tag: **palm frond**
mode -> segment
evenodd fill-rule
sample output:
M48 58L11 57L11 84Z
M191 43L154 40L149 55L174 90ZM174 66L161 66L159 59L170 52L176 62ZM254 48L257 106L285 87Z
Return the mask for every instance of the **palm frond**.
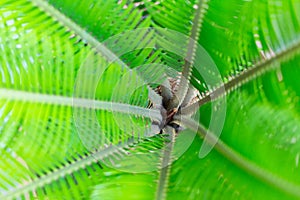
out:
M280 67L280 64L292 59L295 55L299 54L300 50L300 40L292 46L280 51L281 52L275 53L273 52L269 57L264 59L260 61L252 67L241 72L235 76L230 78L228 81L213 90L208 92L201 97L199 101L183 109L182 110L182 114L190 114L195 111L202 105L225 95L244 84L254 79L262 74Z
M300 2L289 0L244 1L230 0L221 2L216 0L204 1L182 0L144 1L46 0L1 0L0 8L0 199L114 199L127 197L134 199L270 199L300 199L299 164L299 126L300 96L299 82L300 26ZM155 92L169 79L181 80L178 87L163 88L162 97ZM165 109L175 91L175 96L168 107L180 109L165 122ZM212 64L202 56L207 51L217 67L215 71L209 69ZM200 101L191 105L194 87L200 95ZM210 153L203 158L202 147L210 143ZM225 119L225 108L218 103L221 97L227 102ZM210 127L214 124L221 132Z

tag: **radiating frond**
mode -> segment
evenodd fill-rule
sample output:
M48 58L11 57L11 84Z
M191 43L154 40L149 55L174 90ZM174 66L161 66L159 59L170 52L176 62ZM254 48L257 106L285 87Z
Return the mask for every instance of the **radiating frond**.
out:
M0 6L0 199L180 199L298 199L300 195L299 169L300 93L299 81L300 45L300 2L296 0L267 0L263 1L247 0L210 1L202 0L125 0L63 0L1 0ZM203 157L202 147L211 144L208 154ZM199 95L199 100L193 104L195 94ZM221 97L227 105L218 103ZM168 80L175 82L169 86ZM211 128L211 122L217 129Z

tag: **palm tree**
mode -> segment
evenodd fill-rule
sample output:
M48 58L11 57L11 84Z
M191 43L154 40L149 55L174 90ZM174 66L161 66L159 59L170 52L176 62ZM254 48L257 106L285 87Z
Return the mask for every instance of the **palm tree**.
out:
M0 199L252 199L296 199L300 197L299 161L300 155L299 137L300 123L300 89L298 85L300 52L300 0L281 0L247 1L229 0L225 1L207 0L192 1L184 0L139 1L49 0L1 0L0 5L0 166Z

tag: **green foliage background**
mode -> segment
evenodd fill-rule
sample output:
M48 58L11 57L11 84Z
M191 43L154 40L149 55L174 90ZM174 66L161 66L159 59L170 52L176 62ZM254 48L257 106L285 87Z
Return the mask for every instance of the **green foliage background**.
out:
M299 167L300 147L300 89L299 85L300 69L300 0L259 0L195 1L179 0L143 1L47 0L1 0L0 7L0 199L179 199L296 199L300 197L300 171ZM167 174L160 169L167 138L161 134L145 139L143 130L149 126L149 119L144 116L121 114L116 118L106 109L76 108L82 121L80 130L85 132L95 151L89 151L81 140L73 116L74 108L56 97L72 98L78 72L87 57L97 64L106 65L108 61L104 53L98 50L97 46L113 35L138 28L157 27L175 30L189 36L193 35L194 19L199 14L197 31L194 38L206 49L215 62L225 83L232 81L233 85L226 87L227 114L220 140L233 154L215 149L202 159L197 156L203 141L201 137L196 137L186 152L167 167ZM127 67L123 68L117 63L100 72L103 76L98 84L95 96L91 96L90 85L94 81L81 83L84 92L75 97L117 103L125 103L147 109L149 89L143 87L132 97L124 98L126 89L132 87L118 82L125 74L141 65L152 63L164 64L180 72L185 61L162 49L169 41L163 41L156 49L143 49L130 52L120 57ZM140 173L123 172L121 167L146 167L147 161L140 163L130 156L130 152L148 155L155 150L156 154L149 162L158 170ZM193 71L190 82L202 93L213 93L214 89L201 82L202 76ZM211 112L211 103L201 106L199 123L208 126ZM100 132L109 139L105 141L95 139ZM148 36L141 36L138 41L142 44L148 41ZM108 148L110 144L118 145L123 151ZM84 120L96 113L97 121ZM113 90L117 87L121 95L113 97ZM182 134L194 134L188 128ZM130 77L125 77L124 82L130 82ZM130 120L135 121L132 125L126 126ZM102 127L92 126L98 122ZM131 78L136 76L134 70ZM124 122L121 126L118 119ZM92 73L91 80L95 79Z

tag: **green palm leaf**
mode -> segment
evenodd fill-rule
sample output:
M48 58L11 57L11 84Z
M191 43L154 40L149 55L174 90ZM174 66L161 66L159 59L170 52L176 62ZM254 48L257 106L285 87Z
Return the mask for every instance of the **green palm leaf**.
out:
M296 199L300 197L300 186L298 173L299 155L299 100L300 90L298 85L300 53L300 2L296 0L230 1L114 1L1 0L0 8L0 199L232 199ZM219 122L222 126L221 118L214 121L214 112L223 113L222 102L227 102L225 123L220 136L210 124ZM197 41L211 56L220 74L208 70L211 64L203 58L203 49L197 47ZM205 158L199 158L199 148L204 145L214 147ZM170 91L174 80L178 80L177 91ZM187 36L181 37L167 30L174 30ZM206 76L215 80L208 84ZM196 90L198 97L194 96Z

